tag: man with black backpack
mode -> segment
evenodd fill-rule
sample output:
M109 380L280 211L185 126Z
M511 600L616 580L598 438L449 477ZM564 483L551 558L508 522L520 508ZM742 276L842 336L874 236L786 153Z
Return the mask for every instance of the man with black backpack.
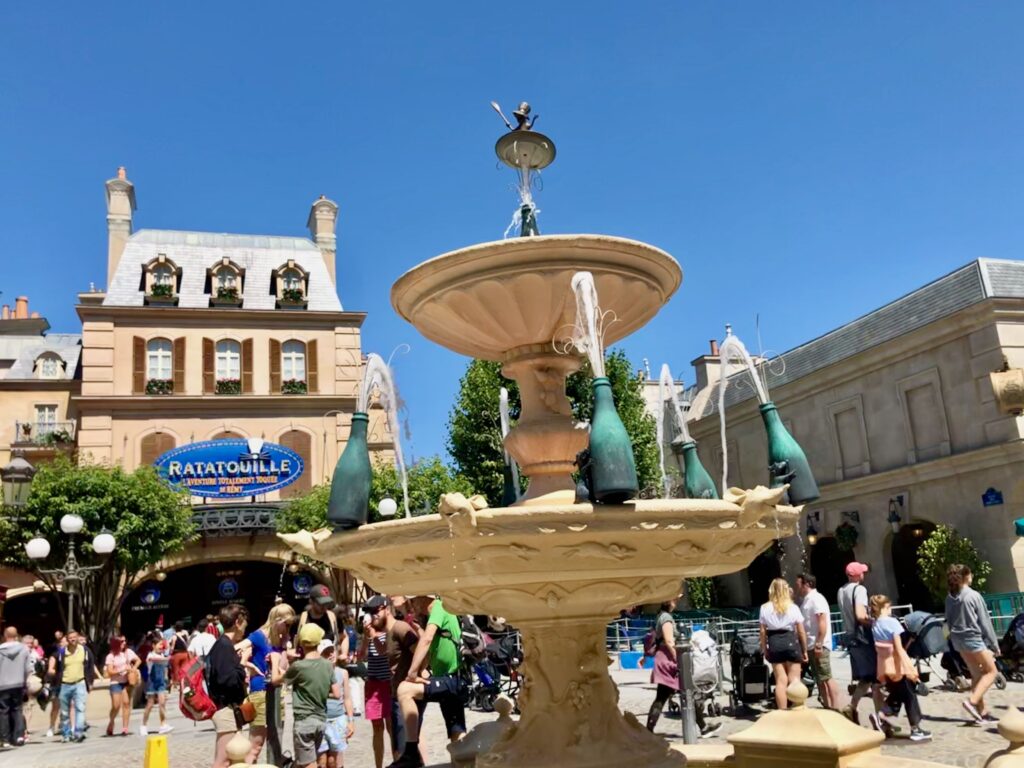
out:
M415 599L418 604L426 602L428 615L426 625L419 638L409 671L404 681L399 684L397 692L406 735L405 747L398 759L388 768L421 768L424 764L419 751L419 713L417 701L440 703L450 741L455 742L462 738L466 732L465 709L463 698L464 683L459 673L462 659L462 630L458 617L446 611L439 596ZM424 677L421 673L425 666L429 666L429 677Z

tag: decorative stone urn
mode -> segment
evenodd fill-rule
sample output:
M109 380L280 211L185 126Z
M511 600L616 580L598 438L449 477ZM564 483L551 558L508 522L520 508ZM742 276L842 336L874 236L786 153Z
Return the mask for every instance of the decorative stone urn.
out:
M646 324L681 285L680 266L666 252L634 240L594 235L528 236L483 244L445 254L413 268L396 282L392 291L392 306L425 336L456 352L503 363L503 373L519 382L523 413L504 443L530 481L526 495L511 507L488 509L482 499L449 494L441 498L439 514L382 522L339 533L322 530L280 536L296 551L349 570L378 591L395 594L440 594L447 609L456 613L501 615L522 632L524 687L519 700L522 716L475 760L480 768L603 768L680 766L685 758L618 708L618 692L607 671L605 625L624 608L674 598L684 577L712 576L740 571L776 539L794 535L801 510L780 503L788 487L728 490L723 499L643 499L616 505L575 504L574 459L588 441L587 431L574 424L564 379L581 365L579 358L556 351L557 341L567 336L576 312L569 281L578 270L592 273L605 317L605 344L615 342Z

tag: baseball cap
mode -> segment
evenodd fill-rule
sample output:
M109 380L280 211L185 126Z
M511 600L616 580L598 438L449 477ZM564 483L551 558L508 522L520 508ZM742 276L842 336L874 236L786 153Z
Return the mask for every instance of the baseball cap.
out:
M311 588L309 594L310 600L316 602L319 606L329 607L334 605L334 600L328 587L322 584L318 584Z
M371 614L377 612L382 607L386 606L388 601L383 595L374 595L366 601L362 608L362 612Z
M324 639L324 630L319 626L315 624L307 623L300 628L297 638L299 644L304 647L319 646L320 642Z
M869 566L860 562L852 562L847 565L845 570L847 577L853 577L865 575L869 570Z
M325 640L321 640L317 647L318 653L323 654L327 649L333 650L335 647L333 640L323 639Z

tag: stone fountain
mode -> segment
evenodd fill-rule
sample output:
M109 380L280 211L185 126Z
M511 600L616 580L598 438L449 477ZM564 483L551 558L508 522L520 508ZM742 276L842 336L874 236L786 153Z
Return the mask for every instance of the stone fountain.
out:
M475 245L436 257L408 271L392 287L394 309L430 340L466 356L501 362L504 374L519 382L523 413L504 444L529 479L528 493L513 506L495 509L456 493L442 497L438 514L382 522L335 534L327 530L282 536L297 551L350 570L380 593L440 594L448 610L459 613L502 615L523 634L525 686L520 698L521 719L475 762L481 767L580 768L682 765L684 758L617 707L618 692L607 671L605 624L626 607L669 599L679 593L681 578L726 574L741 570L776 539L794 534L800 510L780 503L787 488L728 489L721 500L673 499L637 500L618 505L575 504L574 460L589 438L573 421L564 379L581 365L577 357L557 352L553 342L574 317L570 278L581 269L592 273L604 311L615 313L604 338L610 345L648 323L679 287L682 276L678 263L663 250L634 240L598 235L538 235L532 209L524 212L523 237ZM552 141L521 124L498 141L498 156L525 176L554 159Z

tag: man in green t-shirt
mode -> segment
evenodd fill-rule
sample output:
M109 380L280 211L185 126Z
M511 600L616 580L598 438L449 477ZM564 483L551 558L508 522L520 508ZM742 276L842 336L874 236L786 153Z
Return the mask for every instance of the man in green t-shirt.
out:
M461 661L461 629L458 618L444 609L441 599L436 597L414 598L413 607L417 614L428 614L425 627L419 638L407 678L398 685L397 694L406 736L404 752L388 768L420 768L424 765L418 747L420 715L417 702L436 702L440 704L450 741L458 741L466 732L465 712L461 694L463 684L459 676L459 668Z

